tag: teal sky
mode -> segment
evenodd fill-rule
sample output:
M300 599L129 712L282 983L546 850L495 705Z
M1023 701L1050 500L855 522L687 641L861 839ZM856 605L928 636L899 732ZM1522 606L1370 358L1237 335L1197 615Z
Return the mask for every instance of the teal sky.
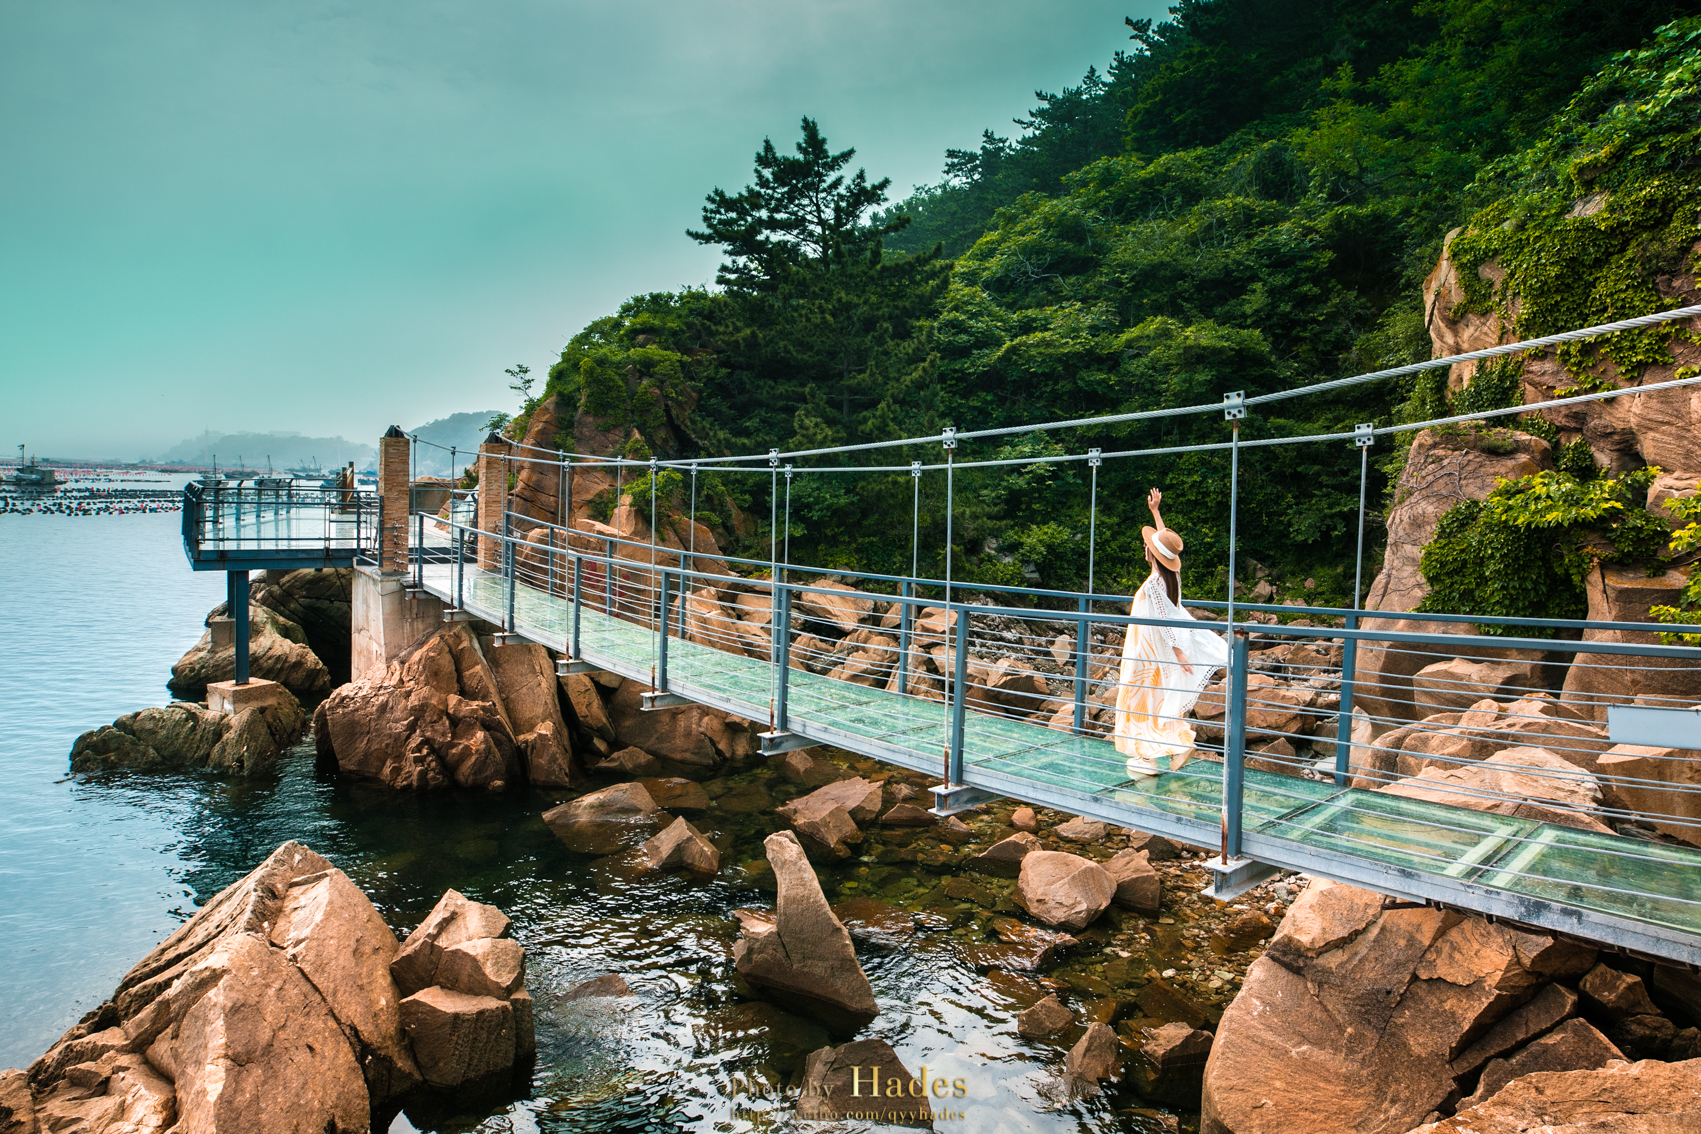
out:
M571 334L633 293L711 282L718 254L685 238L712 186L743 187L763 136L789 147L805 113L901 197L913 184L937 181L945 148L973 146L985 126L1008 134L1040 90L1072 85L1127 43L1123 16L1161 16L1164 3L1085 0L849 0L709 2L536 0L0 1L0 390L1 452L23 442L47 456L149 456L201 431L288 430L372 440L386 427L511 402L502 368L523 361L541 375Z

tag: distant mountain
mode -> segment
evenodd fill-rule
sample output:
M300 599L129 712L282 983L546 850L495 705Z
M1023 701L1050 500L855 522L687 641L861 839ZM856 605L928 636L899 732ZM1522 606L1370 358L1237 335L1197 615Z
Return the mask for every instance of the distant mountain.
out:
M458 474L466 469L476 454L477 447L486 433L485 426L497 411L456 413L427 423L414 429L405 430L409 436L419 438L415 459L415 474L419 476L450 476L451 453L448 448L454 447L454 472Z
M241 433L209 433L187 440L167 451L158 458L158 463L208 465L235 466L239 463L249 469L265 469L269 461L272 469L279 472L292 468L317 466L330 471L353 460L358 470L370 469L375 466L376 450L375 445L353 442L340 437L308 437L295 432Z

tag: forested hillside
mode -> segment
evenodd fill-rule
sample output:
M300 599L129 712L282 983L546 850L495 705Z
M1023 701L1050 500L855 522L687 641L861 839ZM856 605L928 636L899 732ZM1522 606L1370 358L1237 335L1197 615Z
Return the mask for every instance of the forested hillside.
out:
M1183 1L1165 22L1105 30L1128 45L1077 87L1050 94L1005 137L988 130L977 150L948 150L941 181L894 203L890 183L856 168L853 151L804 118L800 140L764 141L749 187L710 192L695 239L723 248L717 289L640 295L572 338L547 385L601 420L684 441L673 457L805 448L1213 401L1232 389L1254 394L1429 357L1421 284L1456 227L1474 264L1501 255L1531 279L1517 325L1534 333L1671 306L1654 281L1681 266L1696 238L1694 0L1611 6L1579 0ZM1241 489L1242 549L1292 587L1314 578L1313 598L1344 602L1350 589L1359 459L1349 444L1248 450ZM954 517L958 578L1073 588L1086 580L1086 468L1071 464L959 476ZM1098 588L1124 587L1141 576L1138 530L1147 486L1164 488L1167 520L1187 535L1190 594L1222 593L1229 503L1226 454L1107 461L1099 480ZM907 472L799 473L792 488L793 561L888 570L909 567L911 482ZM1279 403L1246 419L1243 438L1298 435L1434 414L1450 396L1434 381L1366 385L1336 396ZM959 459L1226 440L1223 422L1202 416L965 445ZM1526 248L1594 177L1655 187L1611 202L1565 269L1613 286L1562 286L1536 264L1553 246ZM731 501L766 520L767 475L706 476L699 509L723 517ZM923 478L921 568L943 563L944 478ZM938 444L826 458L829 465L892 466L941 457ZM1400 453L1377 452L1370 498L1380 507ZM1623 356L1631 368L1663 352L1660 336L1645 336ZM1513 398L1505 382L1462 395ZM1577 171L1581 146L1599 169ZM762 525L748 547L768 546Z

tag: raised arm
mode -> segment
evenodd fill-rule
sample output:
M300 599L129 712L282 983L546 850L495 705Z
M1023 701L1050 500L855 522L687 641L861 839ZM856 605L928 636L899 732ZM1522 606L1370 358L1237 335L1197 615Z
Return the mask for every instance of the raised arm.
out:
M1148 507L1153 517L1155 527L1160 531L1165 530L1165 525L1160 512L1162 497L1161 491L1154 486L1149 492L1147 500Z

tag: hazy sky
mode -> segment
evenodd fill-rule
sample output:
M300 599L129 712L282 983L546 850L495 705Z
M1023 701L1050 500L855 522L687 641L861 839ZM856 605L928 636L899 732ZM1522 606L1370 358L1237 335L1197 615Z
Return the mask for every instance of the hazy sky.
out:
M522 361L541 375L571 334L633 293L711 282L718 253L685 238L710 187L742 188L763 136L790 147L802 114L818 118L835 149L853 145L871 175L892 177L896 197L938 177L946 146L971 147L985 126L1010 134L1036 90L1072 85L1127 43L1123 16L1161 16L1162 0L793 0L554 0L203 0L0 0L0 423L0 451L24 442L45 455L138 457L206 430L293 430L371 440L392 422L408 427L451 412L510 405L503 368Z

